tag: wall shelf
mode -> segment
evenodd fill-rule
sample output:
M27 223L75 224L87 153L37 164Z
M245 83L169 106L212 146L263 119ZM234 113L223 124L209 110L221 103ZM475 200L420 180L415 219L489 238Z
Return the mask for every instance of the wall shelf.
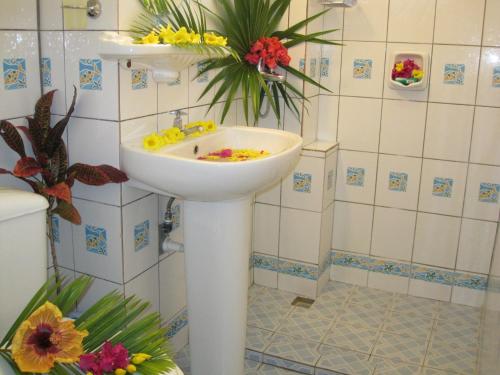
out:
M171 45L159 44L135 44L131 37L109 32L104 35L101 39L101 49L98 54L104 59L109 60L118 60L121 65L126 68L146 68L152 70L155 81L160 82L175 82L179 77L180 72L192 65L207 59L212 58L217 56Z
M394 52L389 61L391 71L395 63L404 61L410 59L414 61L419 66L424 73L423 77L420 81L413 83L409 85L405 85L392 79L390 73L387 78L388 82L390 88L398 90L412 91L416 91L425 90L428 84L429 76L429 58L428 54L417 52Z

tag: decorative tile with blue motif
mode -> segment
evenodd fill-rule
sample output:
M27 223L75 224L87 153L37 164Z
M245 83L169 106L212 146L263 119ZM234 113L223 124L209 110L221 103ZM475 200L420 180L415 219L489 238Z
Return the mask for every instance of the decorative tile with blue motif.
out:
M149 245L150 239L150 224L149 220L147 220L135 226L134 227L134 241L135 251L139 251L143 249Z
M132 89L135 90L146 89L148 86L148 73L147 69L132 69L131 71Z
M303 173L299 172L295 172L293 176L293 190L297 192L302 192L309 193L311 192L312 176L311 174Z
M52 217L52 237L55 243L60 243L60 226L59 217L54 215Z
M253 265L255 268L268 270L271 271L278 271L278 258L270 256L266 256L262 255L254 254L253 261Z
M43 87L52 87L52 67L51 60L52 59L45 57L41 59L41 63L42 83Z
M457 85L464 85L464 81L465 65L463 64L445 64L444 69L444 84Z
M371 59L355 59L353 62L353 78L358 79L371 79L372 70L373 62Z
M180 225L181 221L181 212L180 205L175 205L172 209L172 230L173 230L177 229Z
M80 88L83 90L102 90L102 59L79 59L79 74Z
M315 58L311 58L310 63L310 76L311 78L315 78L316 77L317 63L317 59Z
M445 285L453 285L456 276L455 272L417 265L413 264L412 269L411 278L414 279L431 282L437 283Z
M320 60L320 77L327 77L329 76L329 72L330 60L329 58L322 57Z
M353 186L357 186L362 187L364 186L365 168L348 167L347 170L346 184Z
M452 194L453 184L453 179L449 178L435 177L433 181L433 187L432 194L435 196L441 197L450 198Z
M371 264L370 271L387 274L408 277L410 274L411 269L410 264L395 262L382 260L380 259L374 259Z
M187 309L185 309L182 311L167 324L167 331L166 335L169 339L176 335L180 330L188 325L188 314Z
M389 174L389 190L393 191L402 192L406 192L407 185L408 179L408 175L407 173L399 172L395 172L391 171Z
M107 234L104 228L97 227L90 225L85 225L85 233L86 245L87 251L97 254L102 255L107 255Z
M196 82L197 81L199 83L204 83L208 82L209 78L209 73L207 72L197 76ZM199 74L204 68L206 63L200 62L197 65L197 70Z
M3 59L3 70L4 86L5 90L13 90L22 89L27 87L27 79L26 60L23 58L10 58L8 59Z
M492 84L493 87L500 88L500 64L499 66L495 66L493 69Z
M457 272L455 276L455 285L461 287L479 290L486 290L488 280L487 276L479 275L475 275L463 273L459 273Z
M303 58L302 57L299 61L299 70L301 73L305 73L305 59Z
M372 261L371 258L365 256L361 256L339 252L333 252L332 261L332 265L345 266L367 270L371 269L371 265Z
M480 182L479 200L480 202L491 203L498 203L498 199L500 192L500 184L498 184L482 182L481 184Z
M308 265L295 262L282 260L280 258L279 263L279 272L285 274L292 276L304 278L311 280L318 280L318 266Z

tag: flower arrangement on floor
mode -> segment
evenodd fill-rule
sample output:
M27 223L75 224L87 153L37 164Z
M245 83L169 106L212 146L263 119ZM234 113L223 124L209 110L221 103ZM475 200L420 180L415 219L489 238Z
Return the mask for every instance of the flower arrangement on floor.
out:
M77 209L73 206L71 190L76 180L86 185L99 186L111 183L120 183L128 180L127 176L119 170L109 165L94 166L78 163L69 166L67 150L62 137L74 110L76 98L76 88L74 88L73 100L66 116L51 127L51 107L56 89L43 95L36 103L33 117L27 117L28 126L15 126L7 120L0 121L0 136L11 149L20 156L12 171L0 167L0 174L8 174L28 184L34 192L46 198L50 204L47 210L47 232L56 279L59 280L60 276L53 234L53 216L57 215L74 224L81 225L81 219ZM33 157L26 153L24 142L18 130L24 134L31 144Z
M82 276L67 284L62 281L56 282L53 277L35 294L0 343L0 360L7 362L13 374L32 373L40 373L54 375L124 375L129 374L160 375L176 367L170 356L165 328L159 328L161 321L158 313L143 315L149 304L134 297L125 298L115 291L106 295L75 320L67 318L93 281L89 276ZM58 288L61 292L56 295Z
M187 4L180 10L172 0L140 0L147 12L148 16L141 16L140 27L136 27L134 31L140 31L143 37L162 22L157 20L168 19L177 31L184 27L200 34L199 29L206 31L206 15L210 15L214 20L216 25L215 35L223 35L227 40L227 49L232 52L226 56L208 59L199 71L198 76L210 71L216 71L215 75L200 95L200 99L213 92L215 87L215 94L211 100L209 110L222 100L226 100L220 116L222 124L237 97L241 93L243 111L247 124L256 125L261 115L261 110L265 98L279 121L283 112L280 106L280 99L298 118L301 112L300 101L308 101L301 88L297 87L283 79L272 79L282 73L328 91L329 90L291 65L291 58L288 49L304 43L312 43L336 45L339 44L321 37L337 30L326 30L303 35L300 30L329 11L328 9L311 16L283 30L278 29L281 21L290 6L291 0L218 0L217 5L218 12L209 9L194 0L197 5L196 12L192 12Z
M167 145L175 144L185 139L185 134L178 128L175 127L163 130L159 133L153 133L145 137L143 141L143 146L146 150L153 151L158 150ZM197 121L186 125L185 129L199 128L199 130L193 132L188 135L189 138L195 138L211 132L215 132L217 128L216 124L212 121Z
M419 82L423 79L424 73L420 66L416 64L414 60L410 59L405 60L396 62L393 67L392 72L391 79L402 84L406 86Z

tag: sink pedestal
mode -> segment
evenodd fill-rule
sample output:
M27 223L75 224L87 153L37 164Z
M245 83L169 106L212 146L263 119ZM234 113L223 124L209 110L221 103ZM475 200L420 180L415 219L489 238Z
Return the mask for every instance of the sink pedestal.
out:
M190 350L192 375L243 375L246 330L248 283L252 220L252 200L250 196L239 200L212 202L184 201L184 217L185 249Z

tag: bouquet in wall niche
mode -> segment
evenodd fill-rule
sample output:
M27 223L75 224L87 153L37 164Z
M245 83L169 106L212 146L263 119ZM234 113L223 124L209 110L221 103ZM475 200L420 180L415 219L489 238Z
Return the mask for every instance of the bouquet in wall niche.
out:
M214 75L201 94L199 100L214 93L210 101L209 111L218 103L224 102L220 120L222 124L230 109L240 98L246 123L256 125L262 116L261 111L265 101L268 106L265 112L271 108L279 121L283 114L282 102L299 118L301 111L301 103L308 100L303 93L303 82L330 91L298 69L299 61L294 65L289 49L308 43L338 45L338 43L322 38L337 30L326 30L308 33L301 32L314 21L320 19L329 9L310 16L288 27L281 29L282 20L290 8L291 0L224 0L214 1L211 8L198 1L192 1L195 11L190 10L189 5L177 6L175 0L140 0L147 13L139 18L140 27L133 29L143 37L152 28L158 29L166 18L178 30L183 27L187 30L206 30L208 16L214 25L213 35L223 37L224 47L230 52L222 56L210 57L198 67L198 78L213 70ZM289 76L300 82L300 86L296 86L288 81Z
M56 215L76 225L81 224L81 219L78 211L73 204L71 190L76 180L87 185L99 186L111 183L120 183L128 180L127 176L119 170L109 165L101 165L95 166L79 163L69 166L66 146L63 140L63 134L70 120L75 107L76 97L76 88L74 88L73 100L67 114L53 126L51 126L51 108L56 89L43 95L37 102L35 106L34 116L26 118L28 126L16 126L5 120L0 121L0 136L11 150L18 154L19 159L11 171L0 167L0 174L10 175L28 184L34 192L46 198L50 204L47 210L47 235L49 239L51 254L56 280L60 278L53 233L53 217ZM31 154L27 153L20 131L31 144Z
M166 337L166 328L160 328L161 319L158 313L146 313L150 303L143 302L134 296L126 298L116 291L107 294L74 320L68 317L91 284L92 278L83 276L70 282L56 281L54 277L48 280L32 298L0 342L0 374L5 375L36 374L63 375L125 375L129 374L158 375L165 374L177 368L171 358Z

